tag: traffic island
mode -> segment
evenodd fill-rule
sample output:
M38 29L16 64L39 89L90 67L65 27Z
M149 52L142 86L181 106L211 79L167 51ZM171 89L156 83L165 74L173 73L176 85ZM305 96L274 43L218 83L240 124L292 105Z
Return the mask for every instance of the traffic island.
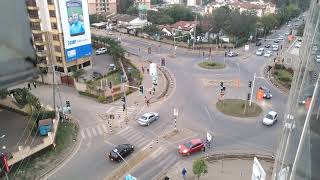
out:
M77 138L79 128L77 123L73 121L64 121L66 122L59 123L59 127L57 131L56 142L56 146L54 147L50 146L37 153L32 155L21 161L12 166L12 168L9 174L9 179L39 179L46 175L64 161L71 154L78 143Z
M217 62L208 61L205 61L201 62L198 64L201 68L208 69L221 69L225 68L225 64Z
M244 118L245 117L255 117L259 116L262 111L262 108L258 105L252 102L251 106L249 106L249 101L240 99L225 99L223 100L219 100L216 104L216 108L221 112L224 114L231 116Z

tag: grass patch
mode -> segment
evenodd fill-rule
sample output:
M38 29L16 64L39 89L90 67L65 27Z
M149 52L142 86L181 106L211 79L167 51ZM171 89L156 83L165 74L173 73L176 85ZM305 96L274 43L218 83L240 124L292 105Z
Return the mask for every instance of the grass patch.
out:
M201 62L198 64L201 68L210 69L221 69L225 68L225 64L221 63L208 61L203 61L205 62Z
M97 80L92 81L92 84L96 87L100 87L101 85L101 80L102 80L104 84L107 78L108 84L111 80L113 86L117 85L121 83L121 75L120 70L116 70L116 71L109 72L105 77L97 79Z
M259 116L262 111L261 107L254 103L253 102L251 108L248 101L239 99L226 99L222 101L218 101L216 104L217 109L221 112L227 115L237 117L255 117ZM246 110L244 114L245 103L247 103Z
M273 76L276 81L280 84L287 88L288 89L290 89L292 80L293 79L293 75L292 71L285 69L275 69L273 72Z
M17 163L13 166L9 175L9 179L16 179L20 180L29 179L37 179L39 175L41 175L46 172L48 168L52 167L62 159L71 149L75 145L75 141L72 141L77 138L78 129L77 125L69 121L64 122L59 124L59 127L57 132L56 141L56 147L52 149L52 146L48 147L37 153L27 158L22 161Z

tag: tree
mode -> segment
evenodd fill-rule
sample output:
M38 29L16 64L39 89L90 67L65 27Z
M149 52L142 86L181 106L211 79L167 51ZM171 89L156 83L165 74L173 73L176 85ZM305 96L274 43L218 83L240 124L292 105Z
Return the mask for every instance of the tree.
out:
M138 7L136 6L131 6L126 10L126 14L133 15L138 15L139 14Z
M148 34L148 35L152 36L156 34L160 34L161 32L161 31L158 27L157 25L151 24L152 25L144 26L142 30L144 30L142 31Z
M170 16L173 20L175 22L182 21L180 20L187 21L193 21L195 18L194 14L191 10L191 9L186 7L182 5L174 5L170 7L163 10L166 15Z
M84 73L85 75L85 73L84 69L80 69L72 71L72 77L76 79L77 83L78 81L78 80Z
M123 14L126 13L126 12L128 8L133 6L134 5L134 1L132 0L121 0L120 2L119 9L119 13Z
M211 26L211 32L216 33L217 33L224 29L228 20L230 19L230 15L231 11L227 6L222 6L224 7L220 7L214 10L209 18L209 19Z
M193 163L193 172L196 176L197 174L198 180L199 180L200 176L206 173L207 173L207 166L204 160L202 159L197 159L199 160L195 160Z
M92 14L94 15L89 15L89 20L90 24L97 23L108 20L105 18L107 17L102 15L96 14Z
M164 13L165 12L160 10L158 11L148 11L147 14L147 20L153 24L159 24L157 25L166 24L170 24L174 23L174 20L168 15Z
M304 33L305 24L303 24L298 27L296 35L299 36L301 36L302 37Z

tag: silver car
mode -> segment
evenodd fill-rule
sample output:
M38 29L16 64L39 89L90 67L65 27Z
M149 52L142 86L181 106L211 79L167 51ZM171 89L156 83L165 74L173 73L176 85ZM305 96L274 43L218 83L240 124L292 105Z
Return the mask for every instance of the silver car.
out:
M144 114L138 119L139 120L137 121L140 125L147 126L151 124L149 123L153 123L152 122L159 119L159 114L154 112L149 112Z

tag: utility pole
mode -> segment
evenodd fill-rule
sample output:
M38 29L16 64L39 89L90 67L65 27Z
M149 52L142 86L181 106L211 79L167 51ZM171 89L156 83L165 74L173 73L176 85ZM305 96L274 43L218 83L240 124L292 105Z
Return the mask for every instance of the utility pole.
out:
M195 23L194 33L193 46L193 50L194 52L194 48L196 39L195 35L196 37L196 32L197 20L197 16L196 14Z

